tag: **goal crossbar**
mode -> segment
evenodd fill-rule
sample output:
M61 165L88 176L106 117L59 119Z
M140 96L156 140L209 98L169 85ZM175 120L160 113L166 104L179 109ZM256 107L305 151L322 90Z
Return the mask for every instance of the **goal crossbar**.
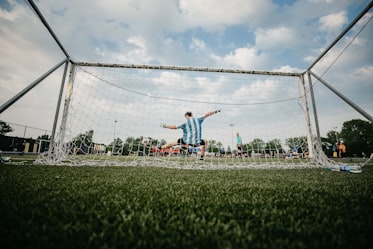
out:
M99 63L79 62L73 62L76 66L95 67L119 68L138 69L160 70L181 71L201 72L222 73L240 74L263 75L279 76L294 77L300 77L303 73L282 72L270 71L246 70L231 69L217 68L195 67L187 66L174 66L152 65L147 65L125 64Z

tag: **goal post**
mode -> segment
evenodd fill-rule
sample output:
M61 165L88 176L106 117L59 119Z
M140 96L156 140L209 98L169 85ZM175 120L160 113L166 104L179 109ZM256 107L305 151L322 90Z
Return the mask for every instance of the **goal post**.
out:
M265 168L314 167L325 166L328 162L314 133L308 110L308 91L305 85L303 74L296 73L255 71L185 67L90 63L73 63L65 92L65 99L63 114L49 151L40 155L36 163L63 165L98 165L151 166L193 168ZM205 160L198 160L201 149L177 145L165 151L159 147L182 136L182 131L178 129L173 130L161 128L160 124L179 125L185 122L184 113L190 110L196 118L216 109L221 109L220 113L206 118L203 122L202 137L208 142ZM239 150L236 145L236 133L241 136L243 147Z

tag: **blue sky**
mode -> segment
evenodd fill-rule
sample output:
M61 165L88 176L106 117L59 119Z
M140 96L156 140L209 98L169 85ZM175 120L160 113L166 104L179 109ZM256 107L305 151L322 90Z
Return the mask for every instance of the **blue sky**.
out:
M121 1L79 0L56 1L38 0L36 4L74 61L134 64L169 65L273 71L303 72L335 38L370 2L366 0L300 0L296 1L214 0L206 0L201 4L201 0L125 0ZM63 59L64 55L24 1L0 0L0 95L0 104L4 103L46 71ZM344 57L325 75L325 79L368 113L373 114L373 82L373 53L368 44L372 44L373 32L371 20L349 49L348 58ZM0 115L0 119L12 123L51 130L55 108L54 102L58 95L61 73L60 71ZM318 83L315 90L317 98L319 118L322 135L336 127L341 127L343 122L355 118L366 119ZM344 39L351 39L364 23L362 22ZM315 71L321 74L326 69L322 65ZM372 15L372 9L364 18L366 23ZM358 79L349 79L359 71Z

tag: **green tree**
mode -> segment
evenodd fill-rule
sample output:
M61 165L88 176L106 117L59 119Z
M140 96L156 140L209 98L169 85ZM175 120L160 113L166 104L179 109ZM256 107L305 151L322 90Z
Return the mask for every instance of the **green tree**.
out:
M1 120L0 121L0 133L1 135L5 135L5 134L13 131L14 130L10 125L5 122Z
M127 140L126 138L125 143L129 144L133 144L136 143L136 139L133 137L127 137Z
M230 145L228 145L227 148L226 153L228 154L232 154L232 150Z
M93 147L93 136L94 132L93 130L89 130L84 133L82 133L75 137L72 142L73 142L75 148L79 148L81 150L76 152L80 153L81 152L89 153Z
M209 140L208 143L208 150L209 152L213 152L215 153L219 152L218 142L217 144L216 140Z
M266 145L266 144L263 140L259 138L254 138L252 142L247 145L246 148L249 147L249 149L250 149L256 153L260 153L264 152Z
M78 146L85 145L90 145L92 144L94 131L93 130L89 130L89 131L80 134L73 139L74 144Z
M127 155L132 152L137 152L142 151L143 147L142 148L141 142L142 138L140 137L136 138L132 137L127 137L123 146L123 150L122 154Z
M279 155L281 153L283 153L283 150L280 139L274 139L269 141L268 141L265 148L266 154L268 154L272 156Z
M346 145L347 149L346 154L348 156L361 156L363 152L364 154L369 156L373 151L373 124L367 121L359 119L354 119L349 121L344 122L340 134L340 140L343 140Z
M46 134L42 135L39 135L37 138L37 140L50 140L50 136Z
M298 153L302 153L306 151L308 151L308 147L307 140L306 136L302 136L304 137L298 137L288 138L285 140L285 144L290 148L296 148L296 149Z
M339 140L339 133L337 131L333 130L332 130L328 132L327 133L326 135L328 139L328 143L329 142L333 144Z
M163 145L167 144L166 140L165 139L161 139L159 145Z
M115 138L115 140L108 145L106 149L108 151L115 153L121 153L122 151L121 152L123 145L123 141L119 138Z

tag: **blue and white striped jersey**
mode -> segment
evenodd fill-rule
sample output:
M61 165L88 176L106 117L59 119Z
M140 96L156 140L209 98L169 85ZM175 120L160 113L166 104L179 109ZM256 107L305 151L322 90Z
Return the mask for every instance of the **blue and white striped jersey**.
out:
M202 122L204 121L204 117L196 118L191 117L187 119L187 122L182 124L176 127L183 130L183 140L186 144L197 145L201 143L202 137Z

